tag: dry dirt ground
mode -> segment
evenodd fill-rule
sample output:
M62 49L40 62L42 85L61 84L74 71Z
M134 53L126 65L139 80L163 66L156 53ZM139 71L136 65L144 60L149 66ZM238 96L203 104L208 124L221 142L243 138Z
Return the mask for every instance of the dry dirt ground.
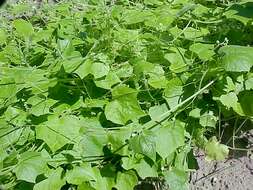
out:
M248 155L235 156L225 161L221 162L213 162L209 163L204 160L204 155L198 155L198 159L199 169L191 175L191 184L190 189L193 190L253 190L253 159L252 155L248 154Z

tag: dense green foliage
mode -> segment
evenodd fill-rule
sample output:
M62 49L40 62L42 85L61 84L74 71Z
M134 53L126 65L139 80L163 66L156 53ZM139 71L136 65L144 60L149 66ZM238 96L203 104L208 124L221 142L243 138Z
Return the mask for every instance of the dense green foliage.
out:
M253 3L249 1L181 0L77 0L53 4L42 3L36 7L28 3L10 4L1 10L0 29L0 183L4 189L29 190L53 190L66 189L89 190L132 190L139 180L149 177L162 177L172 190L180 190L187 189L189 172L197 167L193 154L193 147L198 147L205 151L207 160L222 160L227 156L230 147L220 142L222 125L229 124L230 118L252 122L253 113L253 27Z

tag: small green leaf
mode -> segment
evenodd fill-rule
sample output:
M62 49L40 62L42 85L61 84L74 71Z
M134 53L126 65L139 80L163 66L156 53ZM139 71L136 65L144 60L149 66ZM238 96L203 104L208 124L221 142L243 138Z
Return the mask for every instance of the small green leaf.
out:
M149 76L148 80L148 84L154 88L164 88L166 85L166 78L164 74L165 73L161 65L155 65L151 63L144 61L139 61L141 62L137 62L134 67L134 73L137 75L138 79L141 75L142 74L147 75Z
M227 92L234 91L236 90L236 86L233 81L230 77L226 77L227 82L226 89Z
M204 61L210 60L215 53L213 50L214 48L214 46L210 44L194 43L195 44L191 45L189 49L193 52L197 54L200 59Z
M253 90L253 77L248 79L245 81L245 84L246 90Z
M189 114L190 117L199 118L200 118L200 111L202 111L198 108L194 108L196 109L191 110Z
M210 139L209 140L205 146L206 158L206 160L210 161L213 160L223 160L228 156L229 150L227 146L223 144L221 144L218 142L216 137L213 137Z
M176 73L180 73L185 71L189 68L188 67L185 62L185 60L182 55L178 52L176 53L169 53L165 55L165 59L166 59L171 63L170 67L169 67L172 72Z
M230 92L230 93L223 95L221 95L219 99L223 105L229 108L238 106L236 105L238 101L237 95L233 92Z
M215 128L217 121L218 120L216 116L213 115L213 112L209 111L211 112L207 112L200 116L200 118L199 122L201 126L206 127L211 127Z
M132 76L133 72L133 68L129 63L125 63L125 64L120 66L120 68L115 69L115 71L116 75L120 78L126 78Z
M46 162L39 152L33 152L27 151L22 154L20 160L14 170L14 172L19 180L23 180L31 183L35 183L35 181L38 175L43 174L46 170Z
M163 96L167 102L170 108L171 109L172 109L180 103L181 96L183 93L183 89L182 84L179 78L173 78L167 82L166 87L164 91L164 95Z
M0 45L2 45L6 43L7 41L7 35L5 31L6 30L0 29Z
M13 23L15 27L18 34L23 37L27 38L31 37L34 32L34 31L33 27L31 23L26 21L22 19L16 19L18 20L14 20Z
M154 88L164 88L166 85L166 79L164 75L164 71L162 67L158 65L157 65L152 69L153 70L147 73L148 74L149 74L148 84Z

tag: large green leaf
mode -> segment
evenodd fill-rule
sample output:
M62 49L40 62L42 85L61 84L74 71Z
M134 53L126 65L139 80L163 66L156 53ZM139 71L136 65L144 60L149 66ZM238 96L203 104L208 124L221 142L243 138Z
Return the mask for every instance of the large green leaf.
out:
M62 168L58 168L54 170L53 170L47 179L44 180L36 184L35 183L34 190L46 190L44 189L53 190L60 190L61 188L65 183L65 179L64 179L62 174L63 170Z
M32 114L36 116L38 116L50 113L50 107L54 105L57 101L52 99L47 99L37 96L33 96L27 100L27 103L31 105L32 105L32 106L29 111Z
M239 100L240 106L244 114L244 115L252 117L253 115L253 100L252 102L253 96L253 91L245 91L241 93L239 97Z
M170 155L171 153L175 152L178 147L183 146L185 142L184 133L185 133L184 128L184 124L178 121L174 121L176 122L171 122L167 123L162 127L155 131L156 137L157 135L156 144L156 150L159 155L164 159Z
M167 183L169 186L170 190L187 190L188 188L187 182L188 178L188 177L187 173L183 170L177 169L178 168L173 168L172 170L165 172L165 179Z
M81 124L77 117L71 116L64 116L60 117L56 115L54 115L48 117L48 121L45 122L35 128L36 132L36 137L46 142L49 147L50 147L52 151L55 151L62 147L66 144L70 143L73 144L77 143L80 136L79 131Z
M100 87L101 88L107 89L111 89L112 86L122 81L118 78L118 77L116 73L112 72L110 72L106 75L105 79L100 80L96 80L95 82L96 86Z
M144 179L148 177L158 177L158 174L155 167L153 166L152 168L144 159L140 159L142 160L138 163L134 165L134 168L138 174L142 179Z
M165 59L166 59L171 63L170 68L171 71L175 73L180 73L186 71L188 68L187 64L185 63L185 59L182 54L177 51L178 52L173 53L169 53L165 55Z
M92 180L96 180L96 177L93 171L93 170L89 164L84 164L81 166L77 166L75 167L71 170L67 172L66 177L66 181L71 184L80 185L84 182Z
M38 152L34 152L28 151L22 154L19 161L14 170L14 172L16 175L18 180L23 180L31 183L35 183L35 181L38 175L43 174L46 170L47 165L46 164L46 160L40 155L42 154Z
M5 135L0 138L0 149L5 150L7 150L8 146L13 144L13 143L17 142L22 134L22 129L15 130L15 128L7 123L8 122L3 119L4 118L0 119L0 134L3 135Z
M134 186L137 185L138 179L135 173L136 172L131 171L127 171L123 173L119 172L117 175L116 188L122 190L133 190Z
M156 137L154 133L150 131L145 131L141 134L137 135L133 137L129 140L129 145L130 149L132 149L135 153L139 153L147 156L153 160L157 159L156 158Z
M81 66L76 69L75 72L77 74L82 78L83 78L89 74L92 74L96 79L99 78L103 77L107 75L109 71L109 66L104 64L105 63L99 62L95 62L89 59L82 63Z
M0 88L1 86L0 95L0 99L5 99L10 98L10 97L15 95L17 90L17 87L13 78L4 78L0 80Z
M26 38L31 37L31 36L34 32L34 31L33 27L31 23L22 19L16 19L18 20L14 20L13 23L16 29L17 33L21 36Z
M88 134L83 136L79 144L80 149L81 147L81 152L83 156L100 156L104 154L103 149L105 145L106 145L108 141L107 136L105 131L99 130L96 131L96 128L94 131L94 134Z
M135 170L142 179L145 179L147 177L156 177L158 176L155 165L152 165L152 166L146 161L144 160L142 154L141 156L137 157L139 156L126 157L122 158L122 167L126 170L135 169Z
M105 114L107 119L115 123L124 125L127 121L139 119L140 117L144 115L144 113L141 109L138 103L137 99L137 95L138 91L135 90L124 85L122 85L114 88L112 91L113 100L106 105L105 110Z
M4 44L5 42L6 44L7 39L7 35L5 31L6 30L0 29L0 45Z
M229 46L225 46L219 49L219 52L222 56L223 54L222 61L222 65L226 71L235 72L248 72L252 66L253 64L253 48L251 47L242 46L234 45L227 45Z
M162 115L164 114L169 111L168 110L168 109L165 103L164 104L151 107L149 110L149 114L152 120L160 122L159 121L163 118Z
M250 3L234 4L228 8L228 9L224 14L227 18L231 19L235 19L241 22L246 25L249 21L253 19L253 10L252 1L248 1L252 3Z
M65 58L62 62L61 60L61 64L63 65L65 71L69 73L73 72L74 71L83 63L84 63L84 59L81 56L79 52L75 52L74 54L69 57Z
M148 18L148 16L152 15L152 13L147 11L135 10L128 10L126 11L125 11L123 15L124 17L124 23L127 24L134 24L138 23L143 22Z

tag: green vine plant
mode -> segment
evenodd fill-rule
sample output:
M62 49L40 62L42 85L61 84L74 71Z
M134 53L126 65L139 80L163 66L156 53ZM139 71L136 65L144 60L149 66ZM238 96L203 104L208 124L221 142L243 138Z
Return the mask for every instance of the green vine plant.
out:
M8 2L1 8L0 31L0 189L28 190L134 190L140 181L157 180L160 188L162 183L171 190L188 190L189 174L197 168L197 164L194 151L201 148L207 161L223 160L229 157L229 151L244 148L236 147L234 137L246 129L252 129L253 113L253 75L252 71L253 59L253 3L249 0L232 1L200 0L72 0L55 3L46 1L38 3L29 1L15 2Z

